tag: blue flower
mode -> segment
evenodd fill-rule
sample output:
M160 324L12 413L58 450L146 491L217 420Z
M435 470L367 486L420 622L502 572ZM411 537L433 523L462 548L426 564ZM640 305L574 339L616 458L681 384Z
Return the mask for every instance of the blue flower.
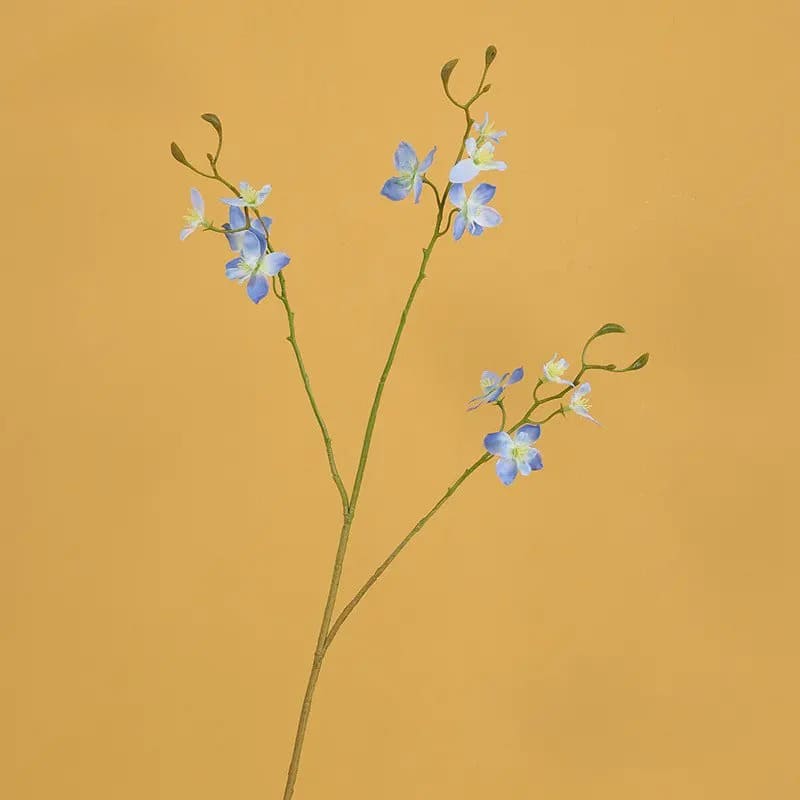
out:
M507 135L507 131L496 131L492 123L489 119L489 113L486 112L483 123L474 122L473 126L478 133L476 145L479 147L487 141L498 143L499 139Z
M458 162L450 169L449 180L454 184L465 183L475 178L481 171L492 170L506 170L507 166L505 162L494 160L494 142L487 140L480 144L475 139L471 137L465 140L465 149L469 157Z
M501 396L504 390L505 386L509 386L521 380L524 374L523 368L519 367L511 373L504 373L502 377L491 371L484 371L481 376L480 383L482 394L474 398L469 402L468 410L474 410L486 403L492 403L497 401Z
M226 277L244 283L247 279L247 294L255 304L268 295L269 287L267 276L275 276L290 262L290 258L287 254L280 252L266 253L266 240L251 229L242 233L242 250L240 256L228 262L225 267Z
M413 188L415 204L419 201L423 183L422 177L431 165L437 148L435 147L428 153L421 163L419 164L415 151L411 145L406 142L401 142L394 155L394 163L399 176L391 178L385 182L381 190L382 195L394 201L402 200L410 194Z
M513 482L518 473L524 476L528 475L533 471L542 469L543 465L540 452L532 446L539 438L541 430L539 425L527 424L520 427L516 432L513 439L508 433L504 431L488 434L484 439L484 446L489 453L499 457L496 463L496 472L502 483L509 485Z
M237 230L239 231L235 233L226 233L225 235L232 250L238 252L242 250L245 231L239 230L238 229L244 228L246 224L246 217L242 208L235 206L229 206L229 222L222 225L222 228L226 230ZM260 220L257 218L252 220L250 228L257 235L264 239L265 243L268 237L272 219L262 215Z
M568 362L563 358L559 358L556 352L551 359L543 365L543 376L546 381L569 386L574 386L574 384L563 377L569 367Z
M453 235L455 240L459 240L467 229L471 235L480 235L484 228L498 226L502 221L502 217L496 210L486 205L494 196L496 187L486 183L479 184L467 199L463 184L452 185L449 195L450 201L459 208L459 212L456 216L453 225Z
M591 405L587 397L591 390L591 386L588 382L584 382L577 387L572 394L568 407L568 409L589 420L599 425L601 424L590 414Z
M239 187L241 196L232 198L222 198L222 202L230 206L243 207L254 209L262 204L271 191L271 185L265 185L260 189L256 190L248 182L240 182Z
M199 228L205 226L206 222L204 218L204 202L200 192L195 188L191 188L190 193L192 207L184 217L185 226L180 233L180 240L184 240L192 233Z

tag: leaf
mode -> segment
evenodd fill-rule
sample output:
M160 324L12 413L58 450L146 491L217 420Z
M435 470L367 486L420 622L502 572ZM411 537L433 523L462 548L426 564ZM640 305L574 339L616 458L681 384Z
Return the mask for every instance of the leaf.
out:
M634 362L627 367L623 369L616 371L621 372L635 371L644 367L649 361L649 353L644 353L637 358Z

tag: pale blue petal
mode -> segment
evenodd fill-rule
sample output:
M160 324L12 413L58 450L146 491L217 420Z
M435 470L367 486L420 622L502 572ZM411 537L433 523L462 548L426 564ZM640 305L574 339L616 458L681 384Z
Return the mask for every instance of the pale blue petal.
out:
M454 184L461 184L469 182L477 176L480 171L471 159L465 159L452 166L449 176L450 182Z
M460 208L464 206L466 199L466 193L463 184L459 183L453 183L449 192L449 200L456 206Z
M538 440L541 434L541 427L537 424L527 424L520 427L515 434L515 441L520 444L531 444Z
M201 217L204 213L204 201L200 192L195 188L191 188L190 193L193 208L198 212Z
M462 214L458 214L455 219L453 225L453 234L454 240L458 241L462 237L467 225L466 220Z
M403 199L408 196L410 189L408 182L398 178L391 178L384 183L380 193L391 200L398 201Z
M252 231L248 230L243 233L242 250L242 254L245 260L249 263L256 263L264 252L264 243L262 239Z
M264 236L268 236L270 228L272 223L272 219L266 216L262 215L260 219L256 218L252 224L252 228L255 233Z
M496 473L503 484L507 486L512 484L517 474L518 469L515 460L510 458L500 458L496 463Z
M485 402L493 402L498 399L503 392L503 386L498 386L488 390L485 394Z
M264 185L257 194L256 205L262 204L266 198L270 193L272 188L271 185Z
M470 196L470 202L479 205L483 205L489 203L493 198L496 192L496 187L490 184L484 182L475 187Z
M474 220L482 227L495 227L502 223L502 216L494 209L488 206L482 206L475 211Z
M540 452L535 449L531 449L527 456L527 463L531 470L534 471L540 470L543 468L543 464Z
M572 407L572 410L579 415L589 420L598 425L602 424L597 420L585 409L579 406L575 406L577 407Z
M179 237L182 242L184 240L197 229L193 226L187 226L182 229L180 233Z
M475 138L469 136L464 143L466 152L471 160L474 155L476 151L477 147L477 143Z
M417 165L417 157L414 149L408 142L401 142L398 147L394 155L394 163L399 172L412 172Z
M583 382L575 390L573 394L573 398L580 398L587 394L591 391L591 387L589 382Z
M247 294L254 303L258 303L268 294L269 288L268 282L265 276L261 274L256 274L251 277L247 284Z
M500 161L490 161L482 165L482 170L493 170L504 171L508 168L506 162Z
M508 433L504 431L487 434L484 439L484 446L487 451L493 455L499 456L505 458L510 458L512 446L512 440Z
M475 222L471 222L469 226L469 233L474 236L480 236L483 232L483 228L479 224Z
M493 384L499 383L501 379L499 375L492 371L486 370L481 373L481 382L489 381Z
M522 367L519 367L512 372L508 383L510 385L520 381L524 376L524 371Z
M227 278L233 280L243 278L249 275L249 271L242 268L242 263L240 258L235 258L225 264L225 273Z
M247 205L245 200L240 197L235 197L233 198L221 198L221 202L222 202L230 206L243 207Z
M265 256L262 262L263 264L263 268L267 275L273 276L278 274L291 260L287 254L282 252L274 252Z
M414 202L415 204L419 202L420 196L422 191L423 183L422 179L420 175L416 175L413 185L414 197Z
M420 173L424 173L431 167L434 156L437 150L437 147L434 147L425 157L419 166L417 171Z
M517 467L519 471L520 475L525 476L529 475L531 471L531 468L527 460L527 456L515 459Z
M229 209L229 223L231 228L240 228L245 226L246 222L245 214L243 208L236 205L231 205Z

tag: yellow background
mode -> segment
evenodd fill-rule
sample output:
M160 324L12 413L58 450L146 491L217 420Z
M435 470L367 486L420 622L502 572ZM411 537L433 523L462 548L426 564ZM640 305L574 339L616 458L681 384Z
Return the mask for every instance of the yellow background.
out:
M338 531L336 495L287 343L283 311L273 296L256 308L223 274L225 243L209 233L177 241L190 185L201 188L218 223L225 219L216 185L202 185L168 156L171 138L200 162L214 137L198 115L213 110L226 125L223 171L235 181L270 182L274 242L293 256L287 271L301 343L349 483L377 375L432 223L432 204L390 203L378 195L398 140L440 148L431 176L443 184L463 123L440 93L439 66L460 55L453 88L463 96L477 78L488 42L499 48L485 108L510 134L500 149L511 169L495 178L504 225L478 239L439 242L388 386L343 582L344 600L478 452L496 412L463 413L481 370L526 366L531 377L555 349L575 362L584 338L607 320L623 323L630 333L597 342L596 358L623 363L649 349L652 364L639 374L593 376L596 427L574 418L547 424L540 442L546 469L506 490L486 467L439 514L353 616L330 652L314 707L296 798L625 799L798 798L798 543L789 515L789 489L797 483L793 343L788 312L797 295L798 5L794 2L344 2L338 3L90 2L9 4L2 56L3 290L2 294L3 650L9 742L0 793L11 800L279 798ZM520 413L532 378L508 395L511 414Z

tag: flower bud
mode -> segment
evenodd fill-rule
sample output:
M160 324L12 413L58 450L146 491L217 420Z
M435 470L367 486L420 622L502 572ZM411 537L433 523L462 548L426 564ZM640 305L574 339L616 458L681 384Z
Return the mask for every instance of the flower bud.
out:
M183 153L180 147L173 141L171 144L171 153L175 160L184 165L189 166L188 162Z
M212 113L205 113L201 115L201 119L207 122L214 128L218 135L218 136L222 136L222 127L220 119L216 115Z
M625 333L624 327L615 323L606 323L597 331L592 335L592 339L608 334L615 333Z
M621 372L635 371L641 369L648 363L649 359L649 353L644 353L637 358L634 362L627 367L616 371Z
M446 91L449 87L449 82L450 76L453 71L459 60L460 59L453 59L444 65L441 70L441 79Z
M485 55L485 64L487 69L492 63L495 59L497 54L497 48L493 45L491 45L486 48Z

